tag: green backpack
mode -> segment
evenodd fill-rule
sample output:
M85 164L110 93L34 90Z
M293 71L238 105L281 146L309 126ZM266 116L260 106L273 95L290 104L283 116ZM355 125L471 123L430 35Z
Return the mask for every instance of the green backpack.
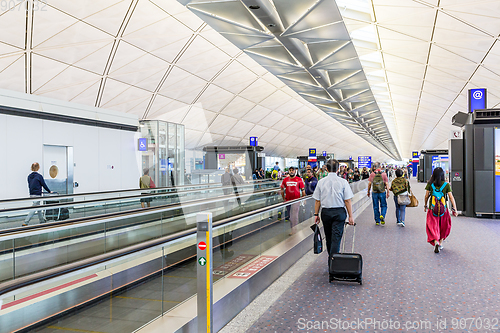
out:
M407 185L407 181L403 178L405 177L399 177L401 178L397 178L392 181L391 186L392 190L395 195L398 195L408 190Z
M376 173L372 183L372 188L374 193L381 193L385 192L385 183L384 181L381 173Z

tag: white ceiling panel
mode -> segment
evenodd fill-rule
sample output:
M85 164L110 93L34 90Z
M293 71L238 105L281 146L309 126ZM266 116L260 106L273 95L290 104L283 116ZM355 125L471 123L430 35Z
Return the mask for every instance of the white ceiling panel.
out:
M220 112L227 115L230 115L238 119L243 119L243 118L249 111L255 107L256 107L256 104L236 95L236 97ZM269 112L269 110L265 111Z
M204 106L202 108L213 111L218 112L223 108L228 105L231 100L236 96L230 92L223 89L215 85L211 84L208 87L198 99L197 102Z
M217 113L205 110L198 105L191 106L191 108L184 119L183 118L182 124L184 124L186 128L196 130L202 131L206 131L209 127L209 126L217 115Z
M26 13L22 11L0 11L0 88L32 93L136 114L143 117L186 124L186 147L193 148L209 144L245 143L249 135L260 136L259 141L270 146L264 151L291 157L306 154L309 146L330 150L341 158L356 154L370 155L376 159L388 156L308 101L341 107L326 99L332 98L298 81L280 79L273 74L290 71L306 73L303 65L288 66L270 59L281 58L287 62L301 62L275 50L286 50L271 30L263 27L240 1L198 2L198 10L208 10L210 23L228 30L219 33L176 0L140 0L105 0L90 4L55 0L49 2L45 11L33 11L33 29L26 30ZM406 158L414 150L444 146L451 127L449 123L454 113L467 108L467 88L487 87L489 107L500 104L500 88L496 88L500 77L500 44L493 39L500 34L500 6L497 1L447 0L434 0L338 0L339 12L333 0L274 0L281 26L310 47L297 44L306 59L333 59L317 66L315 75L329 83L338 83L335 91L341 96L376 100L379 114L363 117L364 109L359 115L365 119L383 117L385 125L401 155ZM362 70L369 83L369 93L360 90L364 83L362 75L340 82L329 80L338 77L326 71L341 68ZM265 68L237 47L265 41L272 40L254 48ZM354 48L341 51L329 47L333 35L336 40L353 41ZM33 42L25 48L26 35ZM348 101L344 101L346 108L354 106ZM32 70L25 74L26 65ZM340 12L346 24L340 21Z

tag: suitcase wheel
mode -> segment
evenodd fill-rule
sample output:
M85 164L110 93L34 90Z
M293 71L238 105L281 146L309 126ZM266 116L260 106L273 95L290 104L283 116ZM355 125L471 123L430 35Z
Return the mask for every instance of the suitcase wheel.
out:
M358 279L358 282L361 286L362 284L362 279Z

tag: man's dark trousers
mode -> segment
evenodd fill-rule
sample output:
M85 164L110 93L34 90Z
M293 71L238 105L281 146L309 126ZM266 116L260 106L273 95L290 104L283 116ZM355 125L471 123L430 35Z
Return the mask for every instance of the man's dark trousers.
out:
M327 248L329 255L340 252L340 245L344 230L344 226L347 216L345 208L341 207L342 208L322 208L321 215L321 219L323 223L326 241Z

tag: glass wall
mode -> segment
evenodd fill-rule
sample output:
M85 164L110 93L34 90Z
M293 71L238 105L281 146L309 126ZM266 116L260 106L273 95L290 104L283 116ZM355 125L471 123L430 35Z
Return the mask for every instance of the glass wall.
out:
M142 169L150 169L149 174L157 187L168 187L180 185L184 185L185 175L184 144L185 140L184 133L184 125L166 122L158 120L145 120L140 122L140 129L142 138L147 138L147 150L142 152Z

